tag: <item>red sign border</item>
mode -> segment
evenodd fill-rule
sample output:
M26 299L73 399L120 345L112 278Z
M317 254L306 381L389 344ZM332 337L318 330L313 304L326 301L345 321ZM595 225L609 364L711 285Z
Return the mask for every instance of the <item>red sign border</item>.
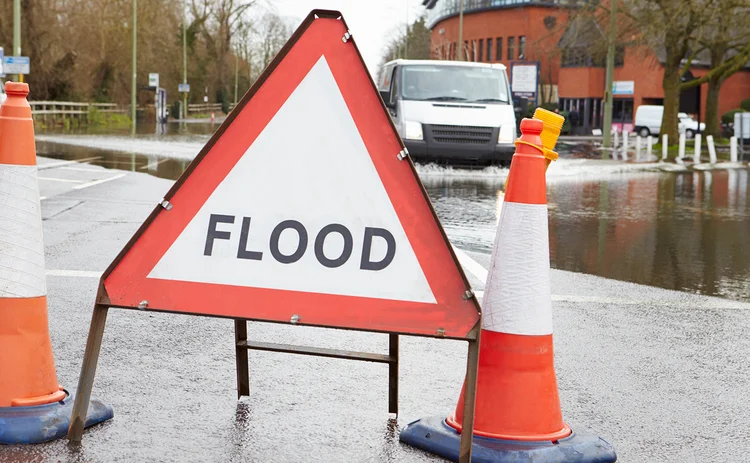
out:
M341 20L345 31L349 30L340 12L324 10L313 10L302 23L276 57L242 99L165 196L164 201L170 201L204 158L221 138L226 130L241 113L246 104L253 98L273 72L285 58L316 19L332 19ZM419 178L415 168L409 157L400 162L407 162L427 204L448 251L464 284L465 290L460 296L476 310L476 318L459 331L449 330L437 330L421 332L407 331L396 331L385 329L340 326L335 324L313 324L300 320L300 324L307 326L314 326L370 332L384 332L420 336L470 340L475 339L476 328L481 316L480 308L468 281L437 216L427 193ZM159 215L168 211L160 204L151 213L103 274L100 281L101 301L105 306L130 309L142 309L147 308L149 312L180 313L184 314L236 319L237 317L223 314L188 312L165 309L113 304L107 295L105 282ZM371 77L366 73L373 90L379 99L383 112L387 115L387 110ZM403 151L404 146L390 117L388 117L388 124ZM245 318L249 320L287 324L291 321L253 318ZM352 43L362 67L366 68L356 43Z

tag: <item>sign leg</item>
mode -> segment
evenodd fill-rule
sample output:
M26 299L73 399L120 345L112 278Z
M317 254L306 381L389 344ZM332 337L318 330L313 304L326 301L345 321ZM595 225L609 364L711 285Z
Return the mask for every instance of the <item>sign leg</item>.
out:
M237 319L234 322L235 328L236 367L238 399L244 396L249 396L249 378L248 355L248 349L239 345L241 341L247 341L247 321Z
M472 443L474 424L475 410L476 388L478 369L479 347L479 339L469 340L467 366L466 389L464 400L463 423L460 445L459 463L471 463L472 455Z
M99 355L108 311L108 307L103 305L96 304L93 313L77 389L68 433L68 437L71 442L81 442L86 420L90 398Z
M389 354L391 361L389 364L389 413L398 415L398 401L399 369L399 335L395 334L389 334Z

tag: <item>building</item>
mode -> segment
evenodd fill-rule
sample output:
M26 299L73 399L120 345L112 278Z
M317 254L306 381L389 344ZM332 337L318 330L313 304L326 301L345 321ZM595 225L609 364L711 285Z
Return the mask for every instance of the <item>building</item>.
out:
M601 128L603 116L603 101L605 89L605 65L603 57L593 58L587 51L591 42L597 40L606 40L604 33L596 26L576 24L569 13L574 0L464 0L463 45L464 56L469 60L487 62L501 62L509 68L512 82L513 68L524 64L537 65L539 86L535 97L538 102L557 102L562 110L578 109L582 130ZM613 124L618 129L632 130L635 110L641 104L663 104L663 65L658 52L643 46L623 48L618 47L615 60ZM424 0L427 16L426 25L430 30L433 59L457 59L460 48L458 44L459 8L461 0ZM750 97L750 65L725 80L720 94L719 114L738 108L742 100ZM707 65L698 60L690 70L698 78L707 72ZM704 84L702 88L701 120L705 120L705 98L708 86Z

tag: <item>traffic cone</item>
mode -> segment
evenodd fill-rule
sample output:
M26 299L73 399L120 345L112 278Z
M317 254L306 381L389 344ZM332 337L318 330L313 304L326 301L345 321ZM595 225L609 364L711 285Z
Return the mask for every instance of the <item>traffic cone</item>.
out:
M26 83L6 82L5 87L7 98L0 108L0 444L31 443L48 441L66 435L72 409L73 395L58 385L48 327L45 270L33 124L30 107L26 100L29 90ZM93 424L113 417L112 409L99 402L87 419Z
M548 228L545 173L547 165L540 136L544 123L535 119L524 119L509 175L508 186L500 218L483 300L482 330L480 341L472 462L615 462L617 457L612 446L595 435L573 432L562 420L554 363L553 347ZM435 417L418 420L408 425L400 434L400 441L456 461L459 455L460 434L462 430L465 383L455 413L447 418Z

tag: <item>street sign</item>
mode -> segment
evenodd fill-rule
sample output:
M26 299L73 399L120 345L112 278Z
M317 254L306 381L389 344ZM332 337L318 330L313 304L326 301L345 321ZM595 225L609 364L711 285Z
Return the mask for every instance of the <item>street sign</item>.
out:
M30 61L29 57L19 56L3 56L3 72L6 74L30 74Z
M536 100L538 89L539 63L511 63L511 90L514 97L532 99Z
M612 95L630 95L634 94L634 81L614 81L613 84Z
M157 73L149 73L149 87L153 87L158 88L159 86L159 74Z
M189 93L190 91L190 84L186 83L182 83L178 84L178 92L183 93Z
M245 96L172 189L105 274L102 285L112 306L332 327L467 339L480 318L476 303L410 159L402 154L404 147L343 22L335 17L313 18L290 43L284 53Z

